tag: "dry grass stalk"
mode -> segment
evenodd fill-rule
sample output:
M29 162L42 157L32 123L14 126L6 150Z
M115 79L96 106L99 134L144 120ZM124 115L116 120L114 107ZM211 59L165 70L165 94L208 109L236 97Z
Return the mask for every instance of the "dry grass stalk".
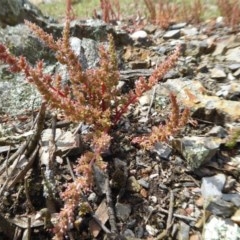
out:
M221 14L224 18L226 24L234 29L235 28L239 25L240 21L240 2L237 0L218 0L217 3L219 9Z
M157 4L155 4L153 0L144 0L145 4L146 5L150 15L150 18L151 22L160 26L164 29L166 29L172 24L177 22L182 21L193 23L200 23L202 12L203 14L203 8L202 1L200 0L195 0L190 2L183 1L180 6L180 4L178 3L170 2L167 0L159 0Z
M119 0L113 0L115 1L107 0L100 0L100 6L102 13L102 20L106 22L107 23L111 23L109 22L120 20L120 5ZM96 16L96 13L95 14Z

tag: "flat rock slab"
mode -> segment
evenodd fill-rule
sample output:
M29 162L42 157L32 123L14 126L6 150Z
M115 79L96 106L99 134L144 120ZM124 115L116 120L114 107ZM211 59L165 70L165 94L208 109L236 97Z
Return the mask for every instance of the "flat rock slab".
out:
M192 110L197 113L201 112L203 119L208 120L212 122L219 123L223 122L226 120L231 121L235 121L240 119L240 102L222 99L216 96L211 96L210 94L199 81L194 80L190 80L184 81L180 79L169 79L166 83L162 84L166 87L172 92L177 95L178 99L183 105L183 106L188 107Z

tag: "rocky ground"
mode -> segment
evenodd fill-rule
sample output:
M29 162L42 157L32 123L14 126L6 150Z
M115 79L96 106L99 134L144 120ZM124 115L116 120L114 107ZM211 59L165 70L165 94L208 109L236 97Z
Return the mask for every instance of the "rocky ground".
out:
M112 134L114 138L110 151L105 157L109 167L108 172L110 183L110 189L106 189L102 184L102 175L95 172L96 185L86 198L91 205L95 215L78 216L73 228L65 239L148 239L235 240L240 239L240 157L238 139L240 128L240 35L237 28L233 30L224 25L223 18L216 21L210 21L194 26L184 23L178 23L165 30L150 24L142 26L132 24L108 25L99 20L74 21L71 28L72 34L70 41L84 68L95 67L98 62L98 46L105 43L108 32L113 34L118 51L121 79L119 85L124 93L129 90L140 76L148 77L156 65L160 63L180 44L182 49L182 54L175 68L171 70L157 86L140 98L138 104L131 106L127 114ZM83 124L77 125L68 122L58 114L56 124L57 154L55 174L55 200L46 196L48 187L47 172L48 160L52 132L50 112L44 120L44 128L39 139L33 126L34 120L39 111L40 98L32 87L25 83L21 75L14 76L7 71L7 66L2 64L0 68L0 92L2 100L0 104L0 227L2 239L51 239L52 233L48 228L56 219L56 214L62 206L58 196L66 183L72 180L71 170L75 160L81 155L83 147L78 141L89 128ZM55 62L53 56L43 44L38 41L21 21L16 23L16 17L11 25L11 19L4 23L4 28L0 28L0 42L4 42L16 55L24 54L33 65L39 59L46 58L46 71L52 73L56 71L65 73L64 67ZM191 118L188 124L177 137L172 138L168 144L157 143L153 151L146 151L131 143L131 138L150 132L152 125L165 124L170 111L169 98L170 92L175 94L182 109L188 107L191 111ZM43 17L34 10L34 14L30 14L46 31L51 32L57 37L61 35L62 25ZM26 157L26 145L36 138L40 146L35 148L31 155ZM111 235L111 227L116 223L119 235ZM111 189L111 196L106 198L104 193ZM113 209L114 217L108 214L109 207ZM102 224L96 224L95 218L100 220ZM109 205L109 198L114 203ZM27 10L20 12L28 14Z

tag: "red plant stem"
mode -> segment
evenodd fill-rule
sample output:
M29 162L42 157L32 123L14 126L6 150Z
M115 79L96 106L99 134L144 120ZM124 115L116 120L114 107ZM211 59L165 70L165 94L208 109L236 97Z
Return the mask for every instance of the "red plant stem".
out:
M118 112L117 110L115 117L114 115L113 125L116 125L121 118L124 113L128 110L129 105L134 103L135 101L136 103L137 97L138 99L137 95L135 95L130 99L129 100Z
M102 91L102 96L105 94L106 88L105 84L103 82L101 87ZM102 100L101 107L102 111L105 111L106 109L105 102L103 98Z

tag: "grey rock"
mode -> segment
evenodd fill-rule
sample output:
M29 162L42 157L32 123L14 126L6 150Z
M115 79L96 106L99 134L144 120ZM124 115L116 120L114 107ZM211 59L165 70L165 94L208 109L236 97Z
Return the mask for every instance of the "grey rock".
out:
M211 70L211 78L219 80L224 79L227 77L227 76L224 70L219 68L215 68Z
M223 192L227 193L228 192L232 191L236 185L237 184L237 180L233 177L231 176L227 176L227 178L226 182L224 186Z
M178 239L185 240L189 240L189 238L190 226L184 222L182 221L180 221L178 235Z
M195 27L188 27L181 29L181 34L185 36L194 36L198 34L198 29Z
M83 21L76 20L71 22L71 32L74 32L75 34L73 36L81 38L90 38L99 41L104 41L107 39L107 35L108 29L107 24L101 20L95 19L91 19Z
M234 72L235 71L239 69L240 69L240 63L233 63L229 65L228 64L228 68L232 71Z
M202 178L201 191L202 195L206 200L213 197L217 196L221 197L222 196L222 192L224 185L226 181L226 176L223 174L217 174L217 175L210 177L206 177Z
M173 145L182 155L186 160L188 164L188 166L192 169L196 169L198 168L205 163L211 160L211 159L216 153L219 147L219 143L215 141L209 137L203 138L205 137L182 137L184 138L175 139L172 141Z
M139 102L141 106L149 106L151 101L151 96L148 94L146 94L144 95L139 98Z
M231 49L227 50L226 54L225 55L225 60L228 61L240 62L240 47L238 47Z
M107 182L108 180L106 175L98 166L94 165L93 166L93 173L94 181L96 186L96 190L97 194L101 196L107 193L108 191L108 186Z
M217 197L215 197L208 201L206 208L206 210L212 213L217 216L226 217L224 218L230 217L234 214L235 210L235 207L233 203L225 201L224 200Z
M179 23L171 25L170 28L171 30L175 30L180 29L186 27L187 23L185 22L181 23Z
M204 73L208 73L208 67L209 67L207 62L203 62L199 64L198 68L197 68L199 72Z
M156 196L149 196L150 203L151 202L155 204L159 201L158 200Z
M134 232L130 229L126 229L123 233L124 236L127 237L135 237L135 236Z
M216 47L214 52L212 54L213 58L214 57L225 54L227 50L228 41L227 43L227 41L223 41L223 42L218 43Z
M169 79L164 83L162 85L178 96L178 101L182 103L183 105L189 107L193 112L192 117L200 118L200 119L216 123L218 125L222 125L226 121L236 121L240 116L240 103L237 101L233 101L222 99L212 94L207 94L204 89L205 89L203 85L199 81L189 80L180 78L178 79ZM188 91L192 95L187 94Z
M154 147L153 151L156 152L159 157L163 159L169 159L170 156L172 152L172 150L169 145L159 142L157 142L154 146Z
M140 39L146 39L148 35L146 31L140 30L138 31L137 31L130 35L130 38L135 41L139 40Z
M220 90L216 92L216 96L223 97L227 97L229 94L229 90L230 92L231 86L229 85L225 85L220 87L221 89Z
M12 74L7 71L8 67L5 65L0 65L0 89L1 99L4 99L4 101L0 101L0 113L3 114L3 113L8 114L11 116L14 116L22 114L28 110L35 109L39 107L41 103L41 96L32 85L27 83L26 79L20 74Z
M39 60L44 59L47 64L56 62L56 60L53 52L31 32L29 28L24 24L20 24L13 27L9 27L9 26L4 29L0 29L0 42L4 43L10 50L11 53L17 56L21 55L26 57L28 61L32 64L34 64Z
M70 41L71 46L75 53L79 58L79 60L84 70L85 70L88 68L93 68L97 66L99 62L99 56L98 52L99 44L94 40L85 38L81 39L80 39L76 37L72 37L71 36Z
M95 203L96 203L97 199L97 197L96 193L93 192L89 194L91 195L88 196L88 201Z
M205 54L209 54L213 52L215 50L216 46L212 40L211 39L207 39L203 41L200 41L199 46L199 54L201 55Z
M150 234L148 235L155 236L158 232L158 230L154 227L152 226L147 224L146 227L146 231Z
M43 15L39 9L32 4L27 0L1 0L0 17L0 26L1 24L5 28L8 24L9 25L13 26L24 22L24 20L28 20L42 26L46 24L47 18L43 16Z
M152 24L148 24L144 27L144 31L148 32L146 33L154 34L154 33L157 29L158 27L156 25Z
M230 71L227 76L227 79L231 81L235 80L236 79Z
M106 42L108 38L108 34L112 34L116 46L120 46L124 44L129 44L133 42L133 41L125 31L121 30L117 30L113 27L109 25L107 25L104 21L97 19L89 19L87 20L75 20L71 22L70 26L70 30L71 36L76 37L81 39L83 38L92 39L99 42ZM58 38L62 36L63 24L50 23L43 26L44 30L48 32L48 33L52 33L55 38Z
M222 194L222 199L229 202L233 203L236 207L240 208L240 194L238 193L229 193L227 194Z
M228 84L220 86L220 90L216 92L216 95L219 96L223 97L227 99L233 99L233 101L235 96L235 98L239 96L240 96L240 88L239 81L233 81Z
M233 75L235 78L239 78L240 76L240 68L234 72Z
M149 182L144 179L139 179L138 182L141 186L147 189L148 189L150 184L149 183Z
M223 138L227 137L228 133L227 133L226 129L225 129L221 126L214 126L207 134L206 132L206 136L211 136L216 137Z
M204 226L203 232L203 236L202 236L204 240L218 240L222 239L227 240L236 240L240 239L240 227L232 221L229 219L223 219L215 216L211 216L207 223Z
M168 31L163 35L163 39L167 40L168 39L176 39L180 38L180 33L182 32L178 29L176 30L172 30Z
M144 230L143 226L139 225L134 229L135 231L136 238L137 237L142 239L144 234Z
M131 205L129 204L116 203L115 207L116 211L116 215L118 219L119 220L125 222L128 218L131 212Z
M119 189L125 188L127 182L128 174L126 162L123 161L117 158L114 158L114 166L115 170L112 176L112 187Z
M180 76L179 71L175 70L176 69L172 69L168 71L163 78L163 80L170 79L178 78Z

